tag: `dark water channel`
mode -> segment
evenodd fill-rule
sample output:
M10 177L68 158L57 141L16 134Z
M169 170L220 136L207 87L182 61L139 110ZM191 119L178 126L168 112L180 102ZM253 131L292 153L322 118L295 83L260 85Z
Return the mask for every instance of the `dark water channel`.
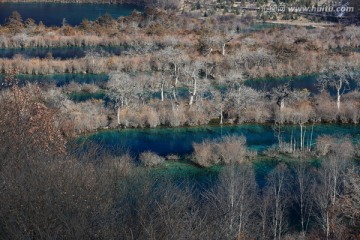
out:
M23 20L30 18L34 19L36 23L42 22L47 26L61 26L65 18L66 23L73 25L79 25L83 19L94 20L105 14L110 14L113 18L117 18L121 16L129 16L134 10L143 11L143 8L135 5L123 4L86 4L68 3L64 4L60 3L0 3L0 24L4 24L7 20L13 11L19 12Z

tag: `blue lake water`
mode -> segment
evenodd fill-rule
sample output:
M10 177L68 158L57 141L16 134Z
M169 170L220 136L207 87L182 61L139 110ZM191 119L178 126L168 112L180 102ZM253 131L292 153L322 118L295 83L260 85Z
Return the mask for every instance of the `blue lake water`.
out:
M316 86L316 83L318 75L317 74L314 74L310 75L306 75L290 77L274 78L267 78L246 80L245 85L253 88L257 90L266 90L264 91L271 89L280 85L289 84L289 88L298 89L306 89L311 92L314 93L318 93L318 90Z
M17 76L21 84L28 82L43 84L51 83L57 86L62 86L70 83L71 82L95 84L101 87L104 87L109 78L107 74L65 74L43 75L29 75L23 74ZM306 89L310 92L315 94L319 92L316 85L316 80L318 75L315 74L311 75L306 75L293 77L275 78L270 78L256 79L246 80L244 84L249 87L259 90L268 91L275 87L289 83L289 88L299 90ZM187 98L188 90L184 87L178 89L178 95L182 97ZM329 93L334 96L336 94L334 89L328 88ZM352 90L356 89L356 85L354 81L351 84L350 89ZM160 93L155 93L153 97L160 98ZM4 75L0 73L0 82L4 79ZM227 89L222 89L225 91Z
M109 78L107 74L55 74L53 75L17 75L17 79L19 80L20 84L24 84L28 82L34 83L45 84L54 84L57 86L61 86L71 83L69 82L74 82L82 84L86 83L89 84L95 84L100 86L105 84L108 80L108 78ZM0 75L0 82L4 79L5 75Z
M211 126L172 128L142 129L130 129L109 131L105 131L90 135L88 139L95 143L101 144L106 149L116 154L127 150L136 155L144 151L152 151L160 155L165 156L169 154L187 155L193 152L192 142L201 142L208 139L217 139L224 136L241 135L246 137L248 147L253 150L262 151L277 143L276 135L272 125L244 124L245 125L227 126ZM344 136L348 136L356 142L360 140L360 127L355 125L340 125L328 124L324 125L315 125L313 135L313 143L318 135L330 135L338 137ZM283 127L283 140L290 141L291 134L299 139L300 130L298 126L287 126ZM311 126L307 126L305 138L308 140L310 136Z
M41 21L47 26L61 26L64 18L65 18L67 23L73 25L79 25L83 19L94 20L106 13L110 14L112 17L116 18L129 15L135 10L142 11L143 8L135 5L123 4L84 4L68 3L64 4L60 3L0 3L0 24L4 24L13 11L19 12L24 20L31 17L37 24Z
M132 129L105 131L100 132L79 138L79 140L86 140L91 143L100 144L104 150L113 154L118 155L128 152L134 157L145 151L152 151L162 156L166 156L169 154L176 154L183 157L192 153L193 149L192 144L195 142L199 143L205 140L212 140L219 139L225 136L234 135L238 136L242 135L246 137L248 148L261 152L278 143L272 125L246 124L234 126L212 126L169 128L147 129ZM222 166L215 166L208 168L201 168L186 160L182 160L177 162L169 161L157 168L155 168L150 172L157 174L162 174L180 181L187 179L195 183L195 189L202 191L212 186L217 180L218 173L222 170ZM313 135L313 144L317 137L323 135L330 135L336 137L349 137L355 143L360 143L360 126L352 125L343 125L328 124L324 125L315 125ZM267 182L266 177L277 165L280 162L289 160L286 156L274 158L261 155L252 163L255 172L256 180L260 188L264 187ZM291 134L299 140L299 135L300 131L298 126L286 126L282 128L284 140L289 141ZM307 126L305 138L308 142L312 126ZM77 151L83 152L83 148L77 148ZM89 146L93 146L85 144L84 147Z
M259 31L276 28L290 28L294 27L292 25L280 24L264 22L257 22L253 24L240 30L241 33L250 33L254 32Z
M317 85L317 79L320 74L312 74L310 75L306 75L294 76L275 78L268 78L254 79L246 80L244 84L249 87L254 88L252 89L267 91L271 89L282 85L287 84L290 89L303 90L305 89L312 93L316 94L319 93L319 89ZM355 90L357 87L356 81L352 80L349 87L351 87L346 91ZM334 88L329 88L330 95L336 95L336 92Z

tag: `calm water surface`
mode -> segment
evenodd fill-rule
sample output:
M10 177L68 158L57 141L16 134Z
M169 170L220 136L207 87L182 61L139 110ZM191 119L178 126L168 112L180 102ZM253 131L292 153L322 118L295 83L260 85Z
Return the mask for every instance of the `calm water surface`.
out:
M105 85L109 78L107 74L55 74L53 75L18 75L16 76L20 83L20 84L24 84L28 82L32 83L47 84L54 84L59 87L71 83L69 82L74 82L82 84L86 83L88 84ZM0 83L5 77L5 75L0 75Z
M262 151L272 146L277 143L277 138L272 125L245 124L234 126L211 126L175 128L141 129L130 129L100 132L87 137L92 141L100 144L109 150L116 154L127 150L136 155L144 151L152 151L160 155L164 156L171 154L185 155L193 152L192 142L201 142L205 140L219 139L224 136L242 135L246 137L248 147L253 150ZM315 125L313 135L313 143L318 135L330 135L338 137L344 136L348 136L356 142L360 140L360 127L353 125L341 125L329 124L325 125ZM287 126L282 129L283 140L290 141L291 134L299 139L300 130L298 126ZM307 126L305 138L310 141L311 126Z
M143 8L134 5L122 4L84 4L68 3L64 4L58 3L0 3L0 24L4 24L13 11L19 12L24 20L31 17L37 24L41 21L47 26L61 26L64 18L65 18L67 23L73 25L79 25L83 19L94 20L106 13L110 14L112 17L117 18L121 16L129 16L134 10L143 11Z

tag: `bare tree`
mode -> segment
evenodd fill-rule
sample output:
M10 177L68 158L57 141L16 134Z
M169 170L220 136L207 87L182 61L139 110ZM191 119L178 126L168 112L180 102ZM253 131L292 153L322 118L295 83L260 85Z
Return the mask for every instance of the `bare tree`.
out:
M268 184L265 190L265 194L268 194L263 198L265 199L269 198L270 203L269 208L269 222L272 235L273 240L281 240L283 235L286 230L287 222L287 210L289 199L288 195L289 173L287 166L284 164L279 164L269 175L267 180Z
M110 74L110 78L108 83L107 84L108 91L106 93L109 98L113 101L117 109L117 121L119 125L120 123L120 111L123 107L128 106L129 102L132 96L133 97L142 92L142 87L138 81L133 81L135 80L131 78L131 76L125 73L121 72L115 72Z
M245 113L250 109L254 108L254 107L259 105L259 103L263 101L264 95L264 93L260 91L257 91L240 83L240 84L237 83L230 86L228 96L229 100L227 103L227 109L232 109L236 111L237 113L237 117L239 122L243 121L244 116L245 118Z
M322 166L318 173L317 183L315 187L314 200L317 212L317 221L322 228L328 240L333 232L334 234L334 229L333 229L335 218L332 214L333 214L334 207L340 195L343 191L343 182L344 176L349 165L349 161L353 155L354 149L351 142L347 140L340 140L333 139L329 153L326 158L322 162Z
M171 52L168 48L167 50L162 51L158 57L153 57L151 60L151 67L153 71L155 71L156 75L156 79L158 79L159 83L160 93L162 103L163 102L165 98L165 87L166 87L170 88L171 84L171 67L169 63L169 59Z
M345 177L344 188L344 194L338 201L336 210L341 217L343 222L345 222L347 227L347 235L350 235L351 238L355 238L360 234L360 230L358 227L360 224L360 204L359 206L360 198L360 178L357 172L358 168L350 170Z
M233 38L232 36L228 36L225 34L222 34L218 35L211 37L211 42L209 44L222 50L221 51L222 56L225 56L226 54L226 47Z
M300 128L300 150L303 151L305 150L305 125L311 118L313 114L313 110L311 106L309 98L310 94L310 92L305 89L306 90L298 91L292 91L290 95L291 95L292 103L293 101L294 110L291 115L291 121L294 123L299 124Z
M255 237L254 232L254 218L257 208L257 184L256 184L254 172L251 165L246 163L244 164L231 164L222 171L220 175L220 181L216 189L207 193L211 205L215 212L216 224L218 226L225 226L219 231L221 231L220 235L224 235L226 239L247 238Z
M200 76L201 66L202 68L202 63L199 61L195 61L190 63L186 66L184 70L189 80L188 80L190 100L189 98L189 106L192 106L196 97L198 93L198 84Z
M261 199L259 207L259 211L261 230L261 239L264 240L269 239L269 237L271 234L269 229L270 227L270 213L272 200L271 196L268 192L264 191L263 192L261 196Z
M293 196L296 204L296 208L300 216L301 230L301 234L304 238L308 231L310 219L313 214L313 203L311 194L313 193L312 181L314 177L310 169L309 162L304 158L307 156L302 155L300 159L293 163L292 168L295 174L293 182L295 186L293 190Z
M186 55L179 50L172 47L167 47L158 54L160 54L163 61L170 65L172 72L172 73L174 80L174 85L177 85L179 80L179 76L182 68L186 60Z
M224 91L215 89L216 88L210 88L210 90L212 97L212 101L216 102L215 103L215 108L217 112L218 112L220 117L220 121L219 122L221 126L223 123L224 117L223 115L225 102L226 103L228 100L227 95Z
M289 84L287 83L283 85L276 88L272 89L272 93L271 94L276 101L276 102L280 109L280 112L283 111L283 110L285 106L285 99L288 98L291 90L289 88Z
M341 98L344 93L349 90L350 90L350 83L354 76L354 73L352 69L345 63L341 62L342 63L333 63L326 69L326 73L323 74L319 76L318 80L318 84L322 92L326 87L330 87L336 90L336 106L338 111L340 111L341 103Z

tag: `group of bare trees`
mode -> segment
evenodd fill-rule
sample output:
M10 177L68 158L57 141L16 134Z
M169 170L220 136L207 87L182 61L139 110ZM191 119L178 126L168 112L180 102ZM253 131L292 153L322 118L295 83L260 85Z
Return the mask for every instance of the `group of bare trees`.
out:
M160 108L169 108L169 114L178 114L182 111L186 110L198 113L197 117L203 115L207 120L214 119L219 119L220 123L227 122L233 123L250 122L256 122L260 123L270 121L282 124L286 123L297 124L303 129L307 123L324 122L352 122L356 124L359 120L356 108L359 104L357 98L358 74L356 70L343 64L325 70L323 74L319 75L317 82L311 83L319 86L319 93L311 92L306 89L293 89L287 84L281 85L272 89L256 90L245 85L243 80L234 78L225 79L220 84L212 79L211 63L194 61L189 65L183 62L179 63L173 61L161 62L153 61L153 68L157 72L153 75L131 75L121 72L115 72L110 75L110 80L107 86L107 95L117 109L117 123L122 125L125 121L120 121L121 110L131 107L136 110L143 105L148 105L159 115ZM197 123L196 119L191 119L192 116L185 113L180 113L187 117L189 126ZM158 124L173 125L173 123L160 120ZM300 141L301 147L304 148L304 141ZM180 89L188 91L179 94ZM181 121L174 121L180 123L185 123ZM334 92L335 96L329 95Z
M357 87L353 80L357 80L356 69L360 66L359 53L351 50L360 46L357 26L309 30L304 28L279 28L247 34L241 32L242 19L231 15L223 17L217 16L201 20L194 17L149 8L143 13L134 13L128 17L113 19L108 15L101 17L94 22L85 21L77 27L67 26L51 28L26 22L15 12L8 23L1 27L0 45L5 48L18 47L26 47L124 45L127 49L124 55L114 56L90 53L79 59L29 59L19 56L9 59L0 59L0 71L6 74L12 67L17 67L21 74L41 75L56 74L109 74L109 81L107 85L102 85L100 91L105 93L105 100L90 99L85 103L74 103L66 100L60 110L69 121L76 122L75 132L91 131L109 126L138 127L155 127L161 125L173 126L206 124L218 118L219 123L268 122L299 124L304 131L307 123L320 122L347 122L358 123L360 115ZM320 73L319 82L320 95L304 90L292 89L287 86L282 86L275 89L253 89L245 85L244 81L259 78L291 76ZM328 90L335 93L336 97L327 94ZM21 32L13 33L11 29L17 29ZM65 96L70 92L60 90ZM303 148L305 143L299 141Z
M57 28L49 28L22 18L14 12L7 24L1 27L0 45L4 47L117 45L126 43L130 46L127 55L114 57L89 54L84 58L67 60L14 58L0 60L1 72L9 74L1 84L0 101L0 238L7 239L252 239L356 239L360 234L360 181L358 169L353 161L358 149L349 139L339 139L323 136L316 139L316 147L307 123L326 122L358 123L360 119L360 95L357 89L357 68L360 64L358 53L343 52L344 48L360 47L358 27L307 30L303 29L278 29L242 35L238 19L233 16L198 19L147 8L143 14L135 13L126 18L113 19L107 15L93 22L85 21L77 27L67 25ZM223 139L193 144L194 152L189 159L199 167L218 166L216 177L203 180L203 175L186 178L179 176L172 177L161 171L154 172L154 167L163 164L166 159L152 152L144 152L136 160L127 152L115 157L99 146L70 139L76 134L108 127L150 127L206 124L215 119L220 123L273 122L279 130L279 145L275 154L276 165L269 171L258 171L262 163L253 151L248 150L244 137L227 137ZM61 88L48 84L19 84L14 76L19 73L38 74L71 73L104 73L109 74L109 81L101 86L70 84ZM256 90L247 86L243 80L259 77L295 75L320 71L318 79L320 94L314 94L305 89L293 89L287 84L271 89ZM285 124L299 124L301 140L293 138L289 144L281 138L281 127ZM80 92L91 94L101 92L105 99L92 99L82 102L70 101L69 94ZM180 1L146 1L171 9L179 7ZM279 164L279 154L290 159ZM328 53L339 47L341 52ZM271 158L266 154L260 157Z
M145 127L168 126L201 125L217 120L220 124L230 123L257 122L255 123L274 122L281 125L286 124L298 124L302 130L301 140L296 142L304 149L307 147L304 142L309 133L307 126L310 123L329 122L356 123L360 121L358 82L358 73L354 65L342 62L325 67L312 84L319 87L309 86L314 92L304 89L295 89L291 87L291 82L268 88L257 89L248 86L244 76L239 72L231 70L225 72L226 64L223 68L216 67L213 59L193 59L175 49L165 48L159 55L143 56L148 63L140 62L140 57L128 62L129 67L136 65L144 70L139 72L125 69L113 71L109 74L109 80L105 83L79 85L74 83L58 87L42 83L41 89L47 96L44 101L50 104L59 106L59 110L68 122L74 124L74 133L89 131L107 127ZM83 93L89 94L88 100L81 102L71 101L71 96ZM87 65L101 69L103 65L93 64L92 60L88 59ZM100 93L104 95L102 99L94 98ZM6 68L4 72L11 72L10 68ZM68 66L76 61L71 59ZM235 61L229 64L241 64ZM74 69L78 67L75 65L70 66ZM57 68L64 67L57 64ZM29 65L34 63L29 61Z
M227 137L221 140L194 145L194 161L203 166L222 164L218 177L203 181L195 175L189 179L160 173L154 173L152 168L164 162L164 158L151 152L140 154L140 161L147 169L135 167L136 161L126 152L119 156L111 155L104 149L88 142L72 141L67 143L69 127L59 110L63 105L49 99L48 93L42 93L36 85L20 87L11 74L4 83L0 98L0 112L2 116L0 123L1 136L0 189L0 237L16 239L33 238L47 239L88 238L155 239L299 239L354 239L359 233L359 175L353 161L357 147L348 139L337 139L323 136L317 139L317 148L291 157L289 162L278 164L264 176L256 170L255 154L247 149L245 138ZM318 165L308 159L317 158Z
M229 72L229 76L218 81L213 78L213 63L194 61L190 62L164 54L165 60L152 59L152 71L145 73L131 73L123 71L114 71L109 74L109 81L97 84L78 84L73 82L58 88L42 82L41 90L46 94L45 103L58 106L62 116L74 125L75 133L85 132L107 127L146 127L200 125L215 121L221 124L252 122L260 123L271 122L281 125L288 124L297 124L302 129L301 140L296 140L302 149L308 148L304 140L311 134L308 124L324 122L358 123L360 119L358 84L358 79L356 69L341 64L319 75L312 84L319 87L309 86L313 89L319 89L312 92L306 89L293 89L290 82L266 89L258 89L249 87L242 77ZM84 94L89 97L77 102L71 97Z
M308 154L303 154L288 164L280 163L268 174L263 182L255 178L256 173L244 155L235 154L239 157L235 161L242 159L242 163L238 164L231 162L224 168L220 175L218 184L216 188L205 193L206 199L210 200L210 204L215 212L219 211L218 221L223 223L223 228L219 234L229 239L247 239L252 238L265 239L350 239L357 235L352 235L359 226L355 216L359 216L355 202L358 197L358 191L357 180L359 176L353 163L354 147L348 139L337 139L324 136L318 139L318 148L313 154L320 156L320 166L314 166ZM196 156L204 156L197 151L198 146L194 146ZM354 213L349 213L347 207L353 208ZM322 151L326 150L326 154Z

